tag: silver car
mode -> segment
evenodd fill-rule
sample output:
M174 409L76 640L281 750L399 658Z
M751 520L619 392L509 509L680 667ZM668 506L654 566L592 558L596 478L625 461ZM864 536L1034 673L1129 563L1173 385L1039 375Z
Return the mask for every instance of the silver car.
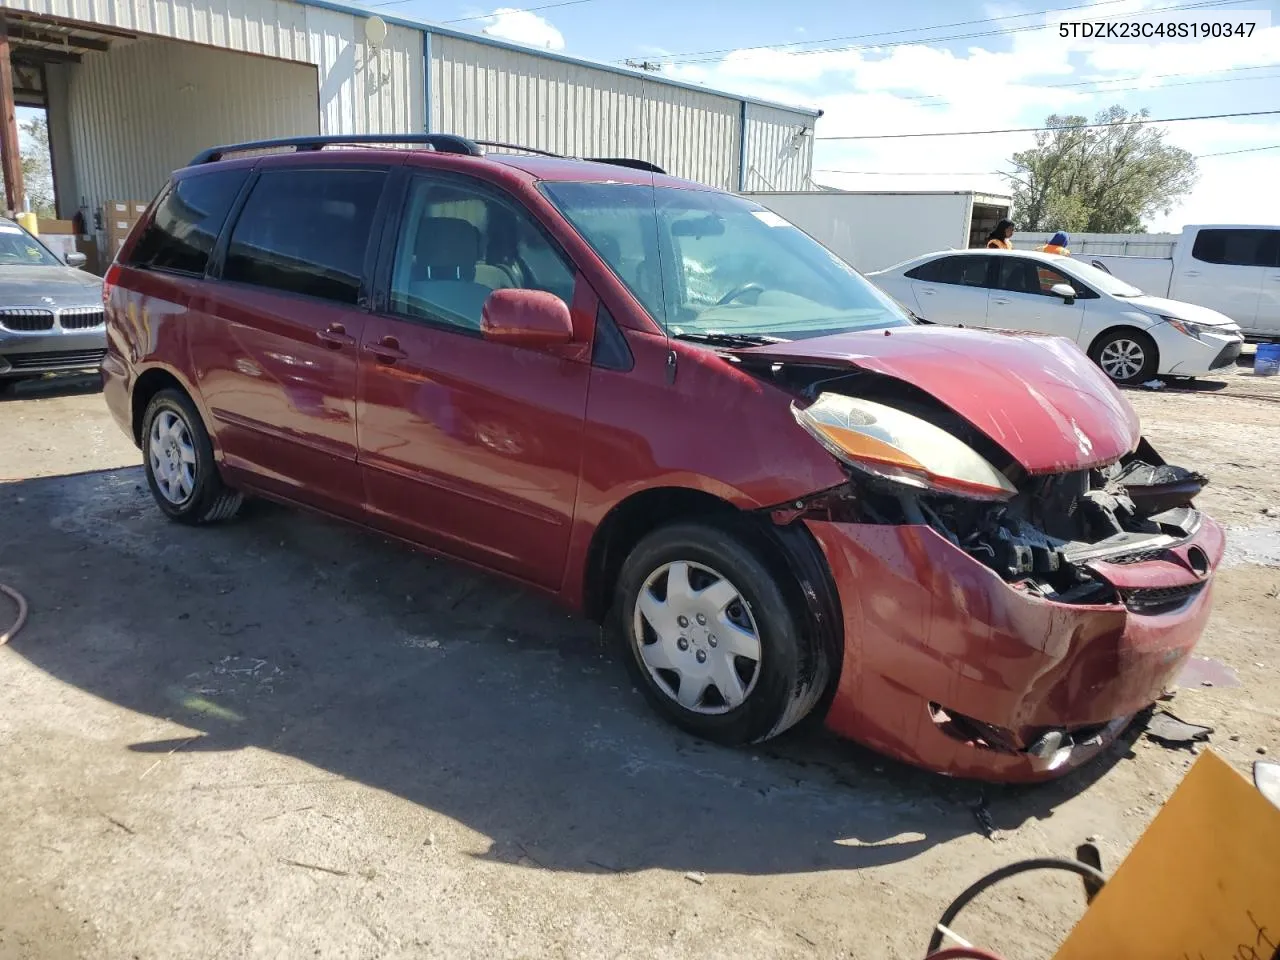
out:
M86 261L83 254L71 253L65 264L42 243L16 223L0 217L0 393L20 380L52 372L98 369L106 349L101 279L78 268Z

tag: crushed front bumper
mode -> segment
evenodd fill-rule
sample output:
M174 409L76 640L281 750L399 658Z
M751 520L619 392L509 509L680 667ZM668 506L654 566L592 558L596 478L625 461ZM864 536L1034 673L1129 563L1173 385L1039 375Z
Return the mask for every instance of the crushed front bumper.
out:
M844 629L844 662L825 724L833 731L909 763L949 775L1010 782L1052 779L1084 763L1110 745L1136 714L1156 700L1176 676L1198 640L1209 614L1212 577L1224 549L1223 531L1204 516L1192 536L1155 559L1137 558L1118 571L1107 563L1126 602L1106 605L1073 605L1046 600L1005 581L929 527L805 521L827 559L841 605Z

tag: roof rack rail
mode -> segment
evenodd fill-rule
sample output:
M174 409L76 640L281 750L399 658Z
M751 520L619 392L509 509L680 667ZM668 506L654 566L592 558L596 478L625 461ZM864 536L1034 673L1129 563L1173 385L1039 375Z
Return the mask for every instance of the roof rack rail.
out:
M666 174L665 170L658 165L642 160L630 158L616 158L592 157L585 159L591 162L615 165L658 174Z
M659 174L666 174L664 169L647 161L631 158L599 158L589 157L584 159L590 162L609 164L626 167ZM517 151L551 158L570 159L566 155L505 142L484 140L472 141L480 146Z
M359 135L331 135L295 137L247 142L218 146L203 151L192 160L190 165L194 166L219 161L229 154L289 147L293 147L295 152L318 151L327 146L350 145L418 145L428 147L438 152L474 156L481 156L482 152L475 142L460 136L449 134L363 134Z
M540 156L564 159L565 155L543 150L500 141L482 140L476 140L472 141L479 146L486 147L491 147L508 150L519 151Z

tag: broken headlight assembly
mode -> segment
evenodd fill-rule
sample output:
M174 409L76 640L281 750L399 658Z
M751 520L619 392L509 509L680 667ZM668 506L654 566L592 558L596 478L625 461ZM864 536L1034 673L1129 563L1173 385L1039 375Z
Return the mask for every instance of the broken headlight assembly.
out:
M969 446L941 428L902 410L872 401L824 392L809 407L791 407L798 422L833 455L846 465L878 479L917 490L979 500L1006 501L1019 492L1006 476Z

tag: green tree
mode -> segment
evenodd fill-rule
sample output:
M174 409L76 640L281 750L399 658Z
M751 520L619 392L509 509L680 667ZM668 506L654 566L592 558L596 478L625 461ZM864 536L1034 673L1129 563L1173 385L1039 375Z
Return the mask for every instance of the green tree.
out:
M1198 175L1194 155L1165 143L1165 132L1144 122L1149 115L1146 109L1131 114L1118 104L1099 114L1090 128L1086 116L1048 116L1045 131L1036 133L1036 147L1012 155L1015 172L1006 175L1012 185L1015 226L1021 231L1042 232L1057 230L1108 233L1144 232L1144 220L1156 214L1165 214L1193 187Z
M47 122L44 113L34 115L20 124L21 152L21 164L25 193L30 209L40 217L51 218L55 216L55 209L51 157Z

